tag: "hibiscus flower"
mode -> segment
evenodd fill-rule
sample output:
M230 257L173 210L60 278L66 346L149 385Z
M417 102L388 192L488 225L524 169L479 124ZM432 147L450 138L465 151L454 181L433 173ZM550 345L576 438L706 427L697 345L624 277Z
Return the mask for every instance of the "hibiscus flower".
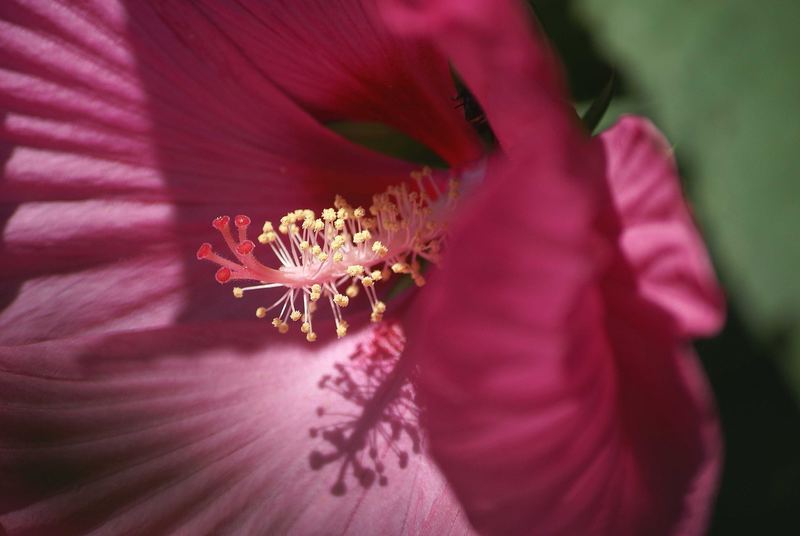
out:
M722 303L704 248L683 201L669 147L648 121L629 117L598 138L591 138L575 123L558 70L521 5L513 1L341 2L296 1L55 3L14 0L0 6L0 109L5 110L2 137L4 214L0 350L0 526L7 534L140 533L397 533L696 534L703 532L716 485L720 447L713 401L688 343L719 328ZM370 308L350 305L348 334L337 340L334 314L317 322L318 341L284 335L253 316L253 310L280 290L262 289L235 300L194 257L198 244L222 242L209 221L223 213L274 220L296 208L324 209L340 194L356 205L405 180L418 166L369 151L342 139L322 125L338 119L385 122L430 146L451 166L451 175L470 187L450 211L442 267L425 274L429 284L388 302L382 325L370 323ZM481 103L500 145L487 159L470 125L453 105L448 58Z

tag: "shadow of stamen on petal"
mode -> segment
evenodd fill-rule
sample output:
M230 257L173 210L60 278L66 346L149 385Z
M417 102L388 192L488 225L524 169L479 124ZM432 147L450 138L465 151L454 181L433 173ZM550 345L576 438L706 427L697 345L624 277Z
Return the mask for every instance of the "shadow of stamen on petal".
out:
M390 463L396 464L397 468L404 469L408 466L410 454L422 451L415 395L408 376L414 371L408 357L403 356L405 337L398 323L384 323L375 327L369 339L359 344L347 362L334 364L334 373L322 377L318 383L319 388L333 393L347 401L349 408L332 411L323 406L315 408L322 424L309 430L310 437L324 443L323 447L313 450L309 456L309 464L314 471L335 463L339 464L336 480L330 490L333 495L346 494L350 479L363 488L368 489L374 485L385 486L389 484Z

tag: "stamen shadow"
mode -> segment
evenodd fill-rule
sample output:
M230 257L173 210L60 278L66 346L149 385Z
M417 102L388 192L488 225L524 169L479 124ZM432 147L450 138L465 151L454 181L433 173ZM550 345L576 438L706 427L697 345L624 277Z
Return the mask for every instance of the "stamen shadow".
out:
M421 440L418 422L419 412L416 405L414 389L410 381L413 368L409 357L403 355L405 337L399 323L384 323L375 327L369 339L358 345L347 361L335 363L333 373L322 376L318 383L319 389L333 393L350 403L353 412L331 411L324 406L317 407L316 412L321 421L320 425L309 429L309 437L323 443L323 447L312 450L309 456L310 467L317 472L334 463L339 463L336 479L329 491L339 497L347 492L347 481L352 477L363 489L369 489L376 483L380 486L388 486L387 457L394 458L400 470L409 465L409 452L416 454L421 452Z

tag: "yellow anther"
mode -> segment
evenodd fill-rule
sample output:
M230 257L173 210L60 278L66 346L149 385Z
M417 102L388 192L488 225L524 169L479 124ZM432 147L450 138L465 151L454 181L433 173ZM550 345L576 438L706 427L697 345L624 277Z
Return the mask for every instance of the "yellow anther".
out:
M318 284L314 284L311 288L310 295L309 297L312 302L314 302L320 299L321 295L321 286Z
M339 249L344 245L346 240L344 236L340 235L337 235L331 242L331 249L335 251Z
M258 241L263 244L271 243L277 240L277 234L273 231L268 231L258 236Z
M354 298L357 297L359 293L359 288L354 284L352 284L346 288L345 294L350 298Z
M410 272L410 268L408 264L399 262L392 265L391 268L394 273L408 273Z
M393 273L409 275L418 286L426 282L416 258L423 257L436 262L441 250L449 214L437 212L451 210L455 203L448 201L443 205L432 201L425 182L433 176L429 167L411 174L417 185L400 184L374 196L370 205L353 207L342 196L336 196L333 206L322 210L318 216L311 209L297 209L286 214L276 223L265 221L257 241L269 245L282 263L281 270L289 273L287 281L313 277L302 289L294 289L291 283L285 285L293 292L284 294L280 316L273 319L272 324L281 333L289 332L289 321L297 322L308 341L316 341L317 335L312 328L311 320L323 296L333 304L337 337L343 337L349 329L341 310L360 294L364 286L372 304L370 319L374 322L381 322L387 306L378 300L374 290L377 282L389 280ZM451 181L445 194L452 199L457 196L458 182ZM301 309L295 309L296 290L303 292ZM247 288L235 287L232 291L235 297L242 298ZM256 311L257 318L266 318L269 310L260 306ZM279 233L288 234L289 244L282 243ZM335 287L341 281L349 281L339 293ZM272 287L271 281L261 281L263 288ZM394 233L402 233L404 238L400 238Z
M354 277L355 277L359 276L363 274L365 270L363 266L359 265L351 265L347 268L346 272L349 276Z
M371 238L371 234L368 230L364 230L353 235L353 242L356 244L360 244L365 242Z
M385 246L379 241L375 241L372 246L371 250L380 256L385 256L388 252L388 248Z
M343 321L337 325L336 331L338 339L339 338L341 338L345 336L347 332L348 327L347 323Z

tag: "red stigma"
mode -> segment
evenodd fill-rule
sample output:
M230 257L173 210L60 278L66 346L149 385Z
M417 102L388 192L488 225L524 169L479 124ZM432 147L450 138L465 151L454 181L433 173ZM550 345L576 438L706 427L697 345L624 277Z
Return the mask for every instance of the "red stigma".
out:
M216 229L221 231L227 227L230 221L230 216L219 216L212 221L212 226Z
M234 222L237 229L245 229L250 225L251 221L249 217L245 215L238 215L234 217Z
M203 243L197 251L196 255L199 260L207 258L213 251L212 245L208 243Z
M251 253L255 249L255 244L249 240L245 240L239 244L236 248L237 252L242 255L246 255Z
M215 274L215 279L221 284L225 283L230 280L232 274L230 269L226 267L221 267Z

